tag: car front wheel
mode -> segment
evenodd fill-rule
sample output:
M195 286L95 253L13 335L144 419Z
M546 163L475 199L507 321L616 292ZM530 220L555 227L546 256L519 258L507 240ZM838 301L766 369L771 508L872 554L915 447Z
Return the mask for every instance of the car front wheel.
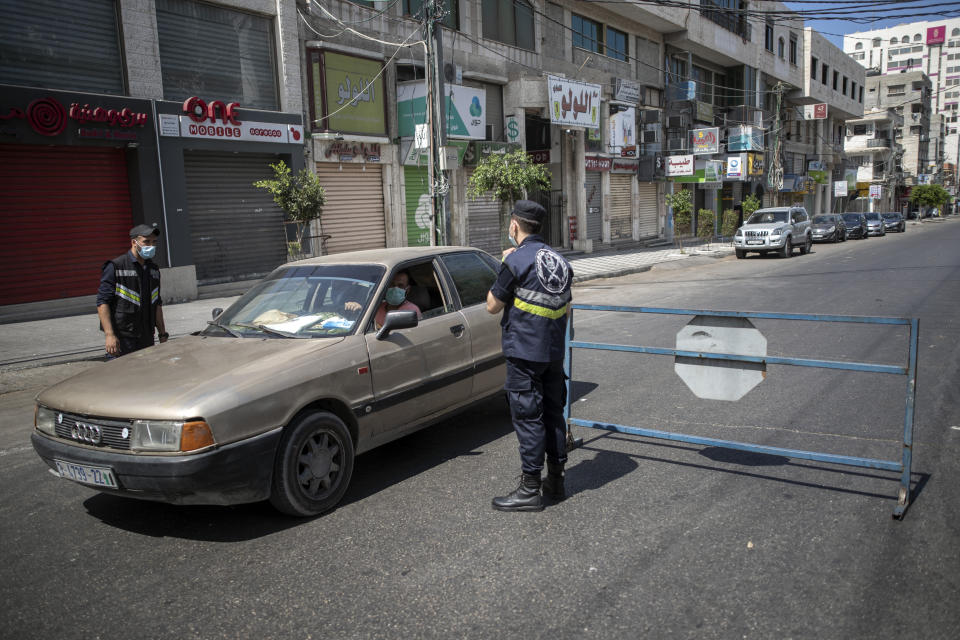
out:
M780 257L785 258L791 257L793 250L790 237L788 236L785 240L784 244L780 252Z
M330 412L316 412L301 416L289 425L281 441L275 464L270 501L281 512L295 516L314 516L333 508L342 498L350 482L354 463L354 445L348 429L340 418Z
M735 249L736 258L741 259L745 258L746 253L744 250L740 249Z
M810 253L812 246L812 239L807 235L804 245L800 246L800 255L806 255Z

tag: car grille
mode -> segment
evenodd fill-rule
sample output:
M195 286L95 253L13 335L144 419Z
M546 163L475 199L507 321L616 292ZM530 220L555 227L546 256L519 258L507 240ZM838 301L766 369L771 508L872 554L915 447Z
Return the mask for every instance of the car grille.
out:
M765 230L760 230L752 231L748 230L743 233L747 237L765 237L769 235L769 231Z
M130 450L130 440L129 436L132 426L132 421L98 418L90 418L60 412L56 413L55 427L56 435L60 438L79 443L104 448L123 450ZM82 437L76 437L78 424L99 428L100 438L99 443L92 443ZM79 431L89 434L91 430L81 428Z

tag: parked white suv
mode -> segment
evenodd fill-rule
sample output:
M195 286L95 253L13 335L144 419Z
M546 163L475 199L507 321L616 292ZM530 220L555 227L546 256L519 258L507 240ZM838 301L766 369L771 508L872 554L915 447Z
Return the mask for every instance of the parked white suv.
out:
M737 258L744 258L747 253L753 251L761 254L773 251L778 252L782 258L791 257L794 247L799 247L802 256L810 251L812 245L810 217L803 207L790 206L759 209L753 213L743 226L738 229L734 237L734 245Z

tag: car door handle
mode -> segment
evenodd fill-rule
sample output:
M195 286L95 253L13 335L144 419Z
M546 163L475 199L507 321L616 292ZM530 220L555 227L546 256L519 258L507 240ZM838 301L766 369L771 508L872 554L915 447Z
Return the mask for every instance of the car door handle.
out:
M459 325L451 326L450 331L455 337L459 338L463 335L464 331L464 325L460 324Z

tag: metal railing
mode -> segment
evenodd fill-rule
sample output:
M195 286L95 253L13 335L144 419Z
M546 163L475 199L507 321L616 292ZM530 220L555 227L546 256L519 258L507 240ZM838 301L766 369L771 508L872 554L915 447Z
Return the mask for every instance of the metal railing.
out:
M821 315L757 312L718 311L644 307L572 304L567 326L567 344L564 368L567 379L567 403L564 410L564 417L568 426L577 426L674 441L851 466L900 472L900 484L893 518L902 519L910 500L910 490L916 391L919 319L915 318ZM665 355L706 363L745 363L751 367L771 365L786 365L848 371L901 375L906 376L906 389L901 456L900 460L885 460L793 449L733 441L572 417L571 379L574 349L613 351ZM692 316L696 317L789 320L898 326L909 327L907 362L905 366L814 359L694 351L654 347L578 341L572 335L575 310ZM569 442L573 442L572 435L568 433Z

